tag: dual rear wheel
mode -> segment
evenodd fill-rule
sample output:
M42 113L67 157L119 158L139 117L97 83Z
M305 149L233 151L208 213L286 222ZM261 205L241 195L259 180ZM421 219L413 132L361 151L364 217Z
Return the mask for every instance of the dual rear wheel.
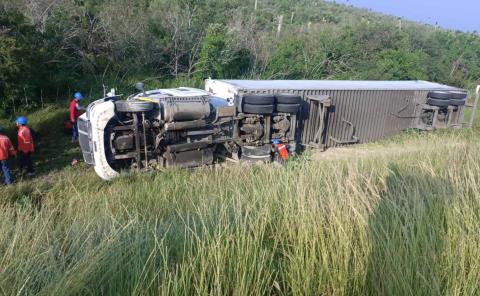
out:
M435 106L443 108L450 106L462 106L466 104L467 94L466 92L456 91L433 91L428 93L427 105Z
M302 99L299 95L291 94L279 94L275 95L255 94L248 94L243 97L241 110L245 113L254 114L262 114L283 113L296 114L300 109Z

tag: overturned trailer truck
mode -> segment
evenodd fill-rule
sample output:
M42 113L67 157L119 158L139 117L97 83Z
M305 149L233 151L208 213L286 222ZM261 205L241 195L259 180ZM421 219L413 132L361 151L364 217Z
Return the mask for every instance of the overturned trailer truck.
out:
M78 124L82 151L86 163L93 165L97 174L103 179L108 180L117 176L121 171L176 167L188 168L214 164L230 158L252 163L271 161L276 147L283 145L291 155L306 148L326 149L330 147L369 142L396 134L408 128L431 130L439 128L463 128L465 108L474 107L467 104L467 92L462 89L424 81L317 81L295 80L208 80L205 84L205 90L190 88L144 90L142 83L137 86L139 93L129 96L125 101L116 96L108 96L89 105L85 114L80 117Z

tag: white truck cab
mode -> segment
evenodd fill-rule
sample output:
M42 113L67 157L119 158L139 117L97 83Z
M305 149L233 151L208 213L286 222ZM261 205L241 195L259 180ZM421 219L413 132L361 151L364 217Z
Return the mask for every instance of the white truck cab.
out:
M117 96L103 98L92 103L87 108L87 112L80 116L78 123L80 143L86 163L92 165L100 178L107 180L117 177L122 170L146 168L158 166L178 166L191 167L200 164L210 164L215 161L213 153L218 146L230 139L231 128L224 122L217 121L227 115L233 118L235 110L228 107L227 101L222 98L216 97L212 98L210 94L204 90L185 87L168 89L157 89L145 91L132 95L126 100L122 100ZM215 128L211 127L216 119L218 124ZM217 110L222 111L220 115L215 114Z

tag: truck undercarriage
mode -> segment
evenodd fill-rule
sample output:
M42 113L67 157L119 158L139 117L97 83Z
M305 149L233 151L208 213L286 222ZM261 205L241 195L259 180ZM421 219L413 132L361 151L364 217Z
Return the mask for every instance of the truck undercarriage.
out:
M242 109L230 105L224 100L212 97L208 92L186 88L174 90L158 90L137 94L126 100L121 100L117 97L104 98L90 105L86 114L80 118L79 126L81 135L80 142L87 163L94 165L98 174L104 179L111 179L123 171L177 167L188 168L214 164L231 157L250 162L271 162L273 149L271 142L275 139L284 143L291 143L294 149L296 122L296 114L300 110L299 105L283 110L289 112L280 112L276 109L274 96L247 96ZM298 96L291 100L301 100ZM259 105L257 99L264 100Z

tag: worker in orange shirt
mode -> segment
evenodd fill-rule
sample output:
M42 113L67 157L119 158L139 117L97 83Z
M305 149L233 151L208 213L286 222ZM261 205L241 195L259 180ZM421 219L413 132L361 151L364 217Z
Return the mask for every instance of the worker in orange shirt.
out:
M79 102L80 101L84 99L83 95L79 92L76 92L73 99L71 100L70 105L69 112L70 110L70 121L72 125L72 142L74 142L78 141L78 129L77 120L83 112L84 108L80 107Z
M26 169L28 176L32 176L35 174L31 157L34 151L34 143L31 131L27 125L28 121L26 117L21 116L16 119L17 130L18 144L18 148L20 160L20 170L22 171Z
M10 169L8 163L8 159L11 157L16 156L16 152L9 138L4 134L2 129L0 127L0 165L3 173L4 179L4 183L7 185L11 185L13 182Z

